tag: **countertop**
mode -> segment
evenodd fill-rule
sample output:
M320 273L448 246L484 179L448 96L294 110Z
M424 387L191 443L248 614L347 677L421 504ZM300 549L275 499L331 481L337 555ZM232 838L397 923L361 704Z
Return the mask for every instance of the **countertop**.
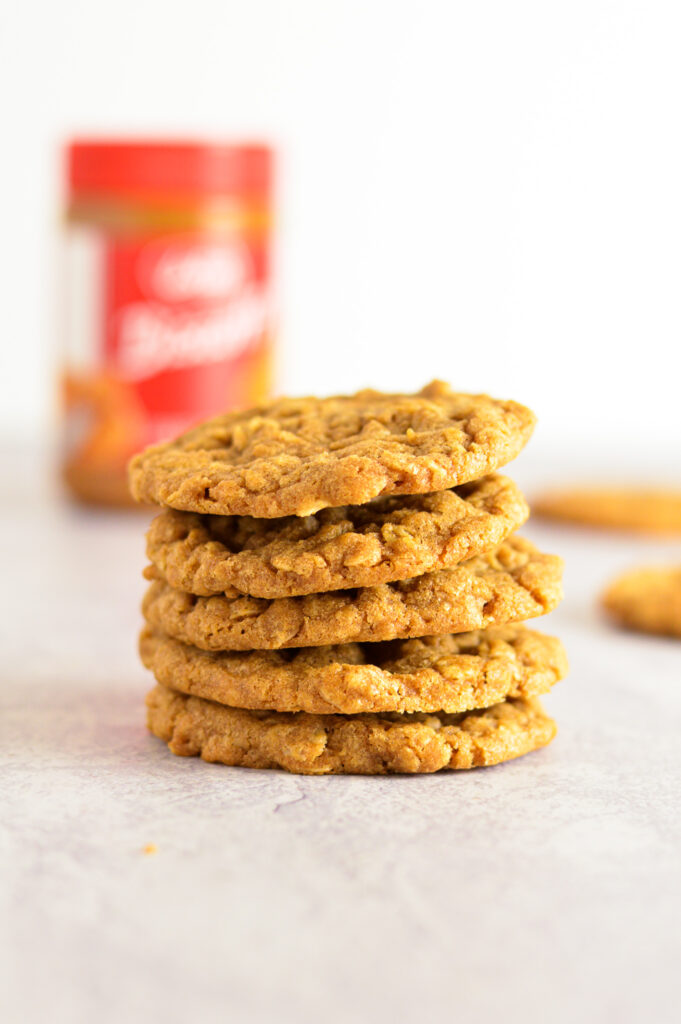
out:
M572 673L545 701L560 726L556 741L544 750L496 768L421 777L306 777L209 765L173 756L144 729L143 696L152 683L136 659L145 513L118 514L73 508L52 491L37 455L13 449L2 495L3 643L0 725L0 1004L5 1024L108 1022L322 1022L432 1020L528 1022L665 1022L679 1019L681 936L681 644L618 632L597 613L596 595L612 574L625 566L680 558L681 545L530 524L522 532L566 559L566 599L560 608L537 626L564 638ZM529 488L557 466L534 461L515 476Z

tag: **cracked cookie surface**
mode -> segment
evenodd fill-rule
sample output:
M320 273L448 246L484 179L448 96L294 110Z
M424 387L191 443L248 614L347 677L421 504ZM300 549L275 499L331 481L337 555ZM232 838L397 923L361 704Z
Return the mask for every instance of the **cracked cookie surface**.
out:
M609 616L620 625L638 631L681 638L681 566L669 567L645 568L634 569L622 574L613 581L602 596L602 603Z
M552 490L538 496L532 503L532 513L545 518L589 526L660 535L681 535L681 491L669 489L583 487Z
M139 640L142 661L162 685L190 695L246 709L327 714L354 714L362 712L461 712L492 705L508 697L532 697L546 692L567 673L567 659L560 640L519 626L511 626L464 634L441 636L379 644L352 644L284 651L222 652L205 652L145 628Z
M249 711L178 693L159 685L147 697L149 731L168 743L171 752L185 756L199 755L206 761L255 768L281 768L298 774L358 774L429 773L444 769L464 769L494 765L525 754L551 742L557 729L537 699L509 699L486 709L455 715L318 715Z
M252 650L391 640L395 638L464 632L533 618L551 611L562 597L562 561L558 556L542 554L525 538L513 536L493 551L450 568L411 579L369 587L270 600L241 595L233 598L224 596L200 597L170 588L162 579L152 581L141 606L145 617L152 626L184 642L208 650Z
M147 556L171 586L200 596L243 593L256 597L275 598L390 582L453 566L467 558L495 547L527 519L529 509L518 487L505 476L492 475L454 489L421 495L393 496L375 499L366 505L324 509L315 515L272 520L232 516L209 516L166 509L154 519L147 534Z
M456 393L437 380L415 394L389 394L368 390L353 395L327 398L282 399L256 409L226 414L204 423L171 442L153 447L132 458L128 472L133 497L187 511L272 518L290 515L307 516L327 507L362 504L380 495L421 493L442 490L479 478L514 459L529 438L535 423L534 415L522 405L485 396Z

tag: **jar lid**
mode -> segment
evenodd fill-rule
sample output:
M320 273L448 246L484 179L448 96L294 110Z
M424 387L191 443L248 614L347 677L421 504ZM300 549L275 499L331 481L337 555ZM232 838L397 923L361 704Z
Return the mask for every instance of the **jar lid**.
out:
M272 175L273 151L268 145L254 143L236 144L182 140L113 139L75 139L66 147L67 183L74 196L111 196L142 199L165 197L265 197L270 190Z

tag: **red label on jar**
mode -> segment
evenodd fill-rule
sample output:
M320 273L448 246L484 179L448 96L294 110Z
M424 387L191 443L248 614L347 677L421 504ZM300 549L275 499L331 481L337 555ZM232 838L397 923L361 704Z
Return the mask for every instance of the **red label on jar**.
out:
M107 242L105 260L105 363L112 373L133 386L148 416L148 443L173 434L194 420L252 400L252 389L248 380L262 356L268 328L268 303L264 249L246 245L239 237L181 236L144 242L115 240Z
M72 421L66 465L67 475L107 472L108 466L122 478L122 467L132 454L147 445L173 436L195 422L228 409L255 404L265 398L269 383L270 321L267 252L264 241L247 241L239 235L197 233L151 237L97 237L85 262L96 261L81 286L99 293L99 301L90 304L89 324L80 315L81 348L90 349L84 365L68 359L65 377L67 418Z

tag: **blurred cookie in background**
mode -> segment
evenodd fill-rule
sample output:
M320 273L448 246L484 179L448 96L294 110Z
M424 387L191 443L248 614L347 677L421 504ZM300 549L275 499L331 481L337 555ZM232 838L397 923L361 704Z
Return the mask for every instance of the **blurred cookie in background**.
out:
M642 568L633 569L619 576L611 583L602 596L602 604L609 617L623 627L637 631L681 638L681 565L672 567Z
M551 489L539 494L531 503L532 513L540 518L606 529L629 531L654 535L681 536L681 489L667 488L640 488L633 486L579 486Z

